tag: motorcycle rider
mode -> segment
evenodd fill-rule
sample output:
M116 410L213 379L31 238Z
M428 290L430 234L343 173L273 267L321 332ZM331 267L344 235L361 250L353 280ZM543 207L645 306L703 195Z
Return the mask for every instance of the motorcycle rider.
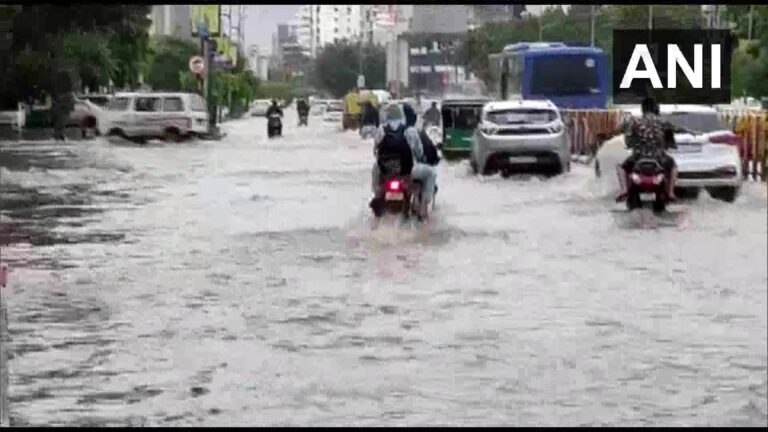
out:
M367 100L363 103L362 111L361 124L360 134L365 137L364 131L368 128L378 128L380 125L379 113L378 112L371 101Z
M299 99L296 104L297 112L298 115L301 123L301 118L304 117L308 117L310 108L309 105L305 99Z
M428 208L433 198L436 182L436 170L426 163L424 151L416 126L417 116L411 105L406 104L401 108L396 104L392 104L387 108L386 117L386 123L378 128L374 141L374 152L377 157L377 162L373 165L372 178L374 197L369 205L375 212L382 199L381 194L379 160L383 155L383 150L406 153L401 143L405 142L410 149L410 159L413 165L410 171L411 179L422 181L421 198L421 207L418 214L423 218L428 217Z
M424 121L423 122L425 126L430 125L440 126L441 122L441 113L437 106L437 102L433 101L430 108L426 111L423 117Z
M271 116L275 115L279 116L279 126L276 127L281 135L282 129L282 123L283 111L279 106L276 100L272 99L272 105L267 109L266 116L268 120L267 126L268 128L268 133L270 129Z
M658 105L653 97L646 97L642 102L641 106L642 116L638 118L630 115L624 118L618 129L608 134L600 134L599 138L606 140L621 133L626 133L626 146L633 151L622 165L620 172L622 179L622 190L616 198L617 203L626 199L628 192L628 179L636 162L642 158L652 158L658 161L663 166L667 180L667 196L670 201L675 201L674 186L676 182L677 170L675 161L666 151L667 146L674 148L674 132L690 132L686 129L677 127L661 118Z
M273 99L272 102L271 106L267 109L266 116L269 117L273 114L278 114L281 118L283 117L283 113L282 109L278 106L277 100Z

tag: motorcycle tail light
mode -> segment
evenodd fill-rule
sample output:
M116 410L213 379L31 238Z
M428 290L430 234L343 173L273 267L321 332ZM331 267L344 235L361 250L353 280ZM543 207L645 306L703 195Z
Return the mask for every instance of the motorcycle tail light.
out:
M639 174L635 173L632 173L630 177L632 181L638 184L641 182L641 178Z
M664 175L662 174L658 174L654 179L654 183L657 185L662 183L664 179Z
M388 182L388 189L391 191L399 191L401 186L400 182L396 180L395 180Z

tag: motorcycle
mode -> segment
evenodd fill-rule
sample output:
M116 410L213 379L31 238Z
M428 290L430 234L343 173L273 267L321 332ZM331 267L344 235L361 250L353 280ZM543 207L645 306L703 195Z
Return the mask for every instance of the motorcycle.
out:
M665 211L668 202L667 185L667 180L663 167L657 160L650 158L642 158L637 161L629 177L629 184L627 190L627 198L626 202L628 211L638 209L643 207L643 202L654 201L652 206L654 213L660 213Z
M303 114L299 114L299 126L308 126L308 114L306 113L301 113Z
M268 124L267 122L268 132L268 137L273 138L271 137L278 136L282 136L282 125L281 116L278 114L271 114L268 118Z

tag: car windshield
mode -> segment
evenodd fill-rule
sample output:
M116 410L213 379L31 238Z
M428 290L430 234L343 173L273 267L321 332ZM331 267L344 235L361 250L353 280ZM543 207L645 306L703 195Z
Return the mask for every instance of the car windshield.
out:
M691 113L682 112L678 113L663 114L663 118L676 126L703 133L713 132L719 130L728 129L724 124L716 113Z
M540 109L513 109L509 110L500 110L487 113L487 120L495 124L502 125L524 124L543 123L548 123L557 119L557 114L554 110Z
M119 97L111 100L108 105L108 110L113 111L123 111L127 110L130 100L129 98L125 97Z

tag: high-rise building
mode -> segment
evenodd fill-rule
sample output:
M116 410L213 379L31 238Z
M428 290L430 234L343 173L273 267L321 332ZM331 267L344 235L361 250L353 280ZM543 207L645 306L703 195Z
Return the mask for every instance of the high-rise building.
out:
M408 28L413 9L413 5L401 5L394 4L390 5L364 5L361 9L361 31L364 42L377 45L385 45L395 39L401 34L409 30Z
M465 33L469 28L471 16L471 5L415 5L413 8L413 14L410 26L410 32L415 33Z
M297 40L302 47L310 56L315 57L324 46L343 39L355 41L361 37L361 29L362 25L361 12L363 8L359 5L306 5L301 7L292 22L296 29Z
M521 18L521 13L526 10L525 5L500 5L496 4L494 5L473 5L470 9L469 29L477 28L489 23L507 22L512 20Z
M149 35L166 36L171 36L181 38L191 38L191 5L154 5L151 10L150 17L152 23L149 30Z

